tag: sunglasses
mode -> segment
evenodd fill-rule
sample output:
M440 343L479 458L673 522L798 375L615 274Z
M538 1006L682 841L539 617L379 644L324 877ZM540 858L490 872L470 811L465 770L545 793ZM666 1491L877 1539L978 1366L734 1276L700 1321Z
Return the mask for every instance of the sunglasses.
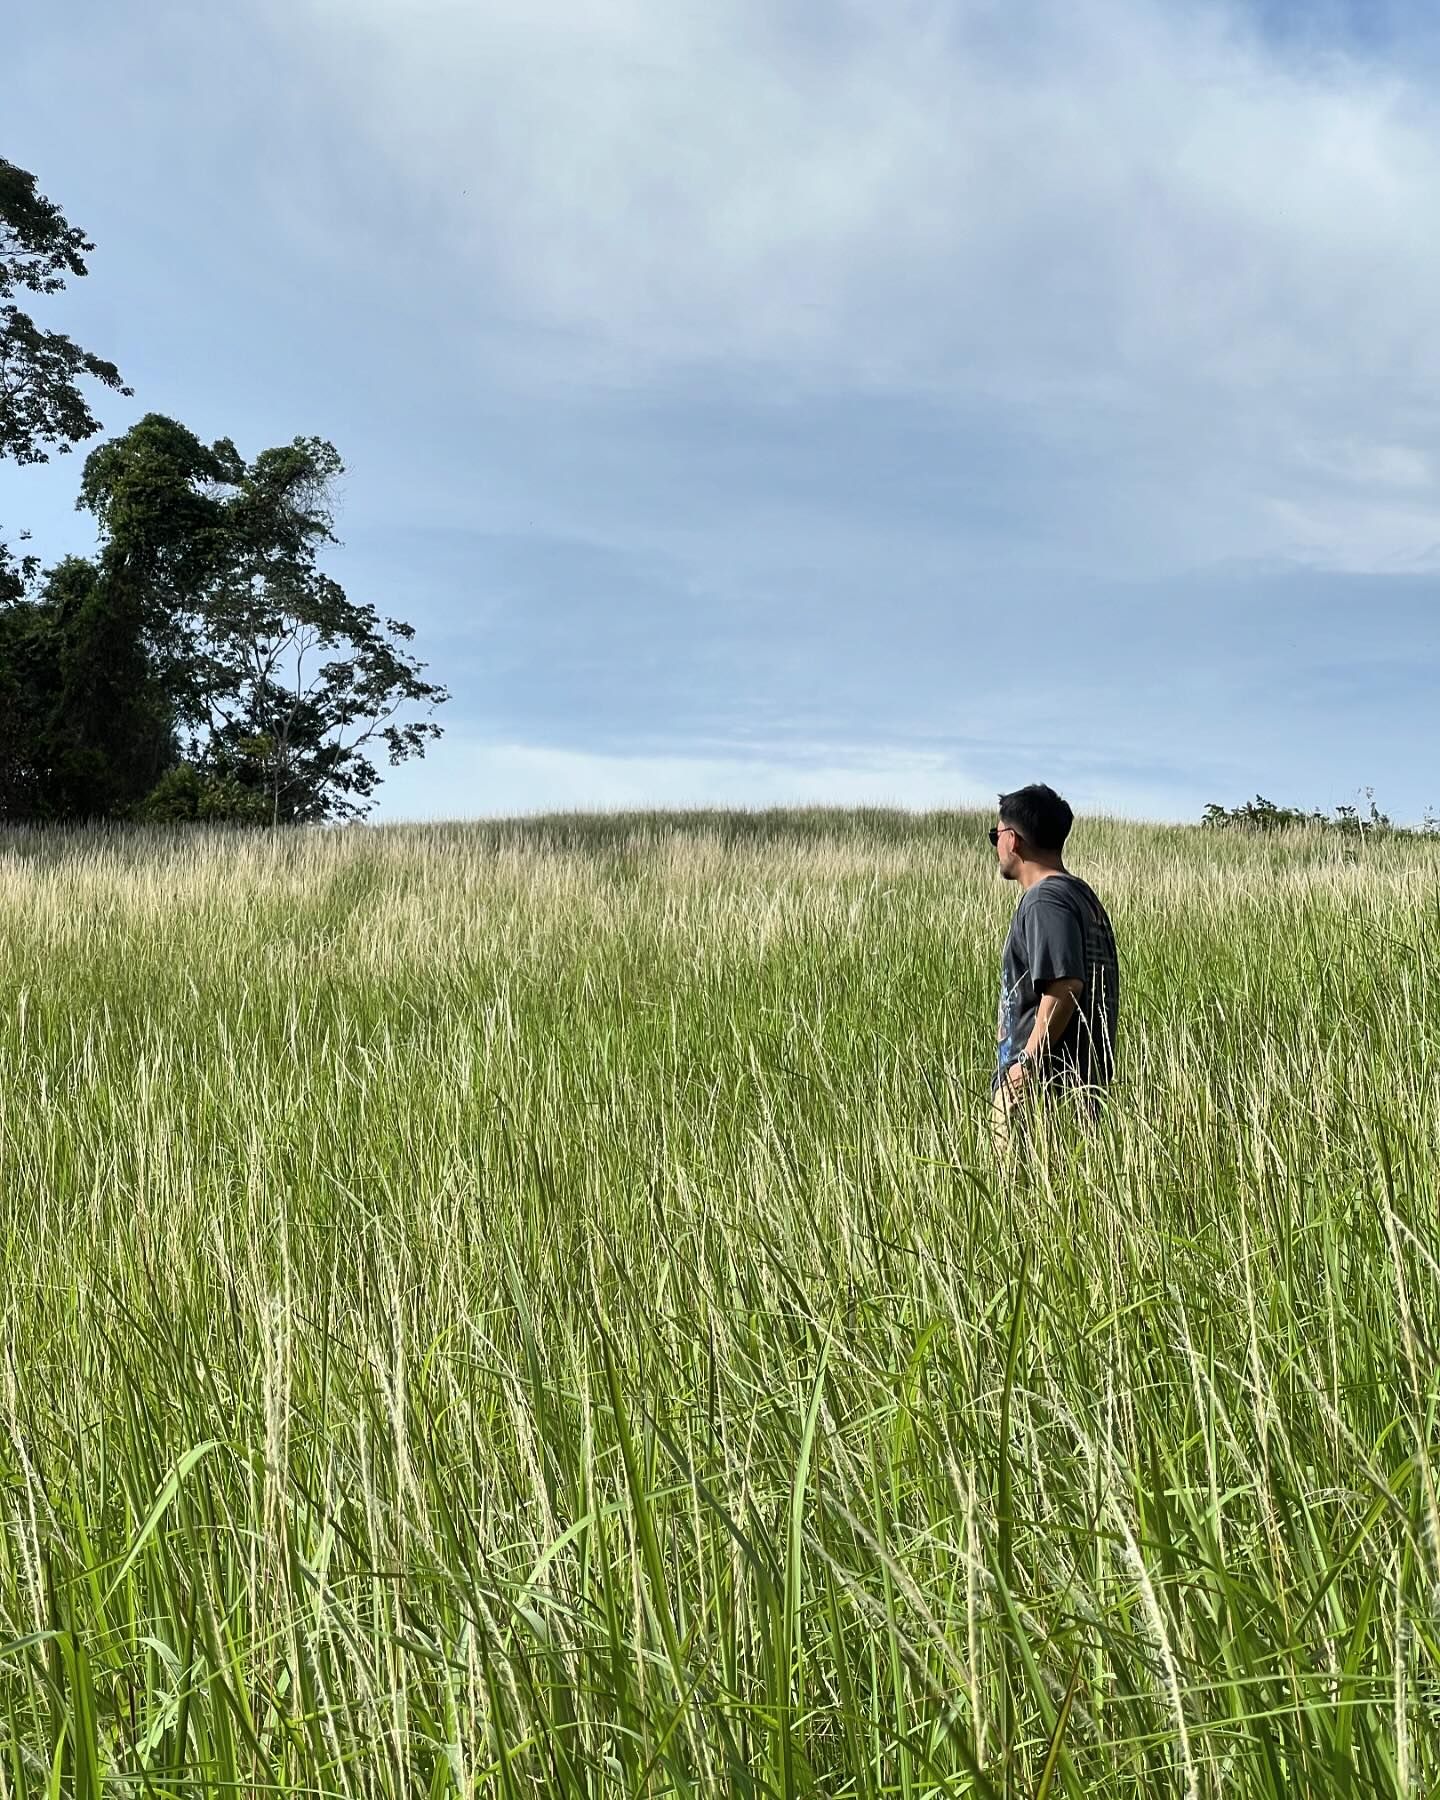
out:
M1003 824L999 826L992 826L987 834L992 847L998 847L998 840L1001 833L1007 831L1018 837L1018 833L1013 826Z

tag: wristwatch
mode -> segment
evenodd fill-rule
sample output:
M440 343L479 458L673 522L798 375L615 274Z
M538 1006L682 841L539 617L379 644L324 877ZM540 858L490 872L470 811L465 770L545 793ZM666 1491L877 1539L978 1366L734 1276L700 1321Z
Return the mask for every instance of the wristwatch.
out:
M1027 1048L1021 1048L1011 1060L1010 1066L1029 1066L1033 1061L1032 1055Z

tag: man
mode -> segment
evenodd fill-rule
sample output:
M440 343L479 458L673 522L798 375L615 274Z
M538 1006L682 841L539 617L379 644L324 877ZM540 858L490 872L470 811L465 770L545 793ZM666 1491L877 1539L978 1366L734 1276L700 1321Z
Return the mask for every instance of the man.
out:
M1004 950L997 1030L997 1063L994 1083L997 1143L1008 1143L1010 1114L1024 1096L1060 1092L1072 1094L1090 1118L1098 1113L1100 1097L1113 1076L1120 974L1112 926L1103 906L1088 884L1065 869L1062 854L1073 820L1071 807L1048 785L1034 784L999 797L998 821L989 834L1003 879L1017 882L1022 890Z

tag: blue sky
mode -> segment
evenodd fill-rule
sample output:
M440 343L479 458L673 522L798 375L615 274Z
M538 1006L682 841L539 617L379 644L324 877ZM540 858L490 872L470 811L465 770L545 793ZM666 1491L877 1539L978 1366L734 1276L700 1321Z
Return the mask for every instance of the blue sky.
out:
M454 694L427 760L389 773L376 817L458 816L564 806L813 801L985 805L999 788L1049 778L1080 808L1179 819L1252 794L1329 807L1367 785L1402 818L1440 807L1440 239L1440 43L1425 11L1390 0L1221 6L1181 0L456 0L58 0L9 24L5 153L97 240L90 274L47 314L120 363L137 397L99 408L110 430L154 409L254 451L302 432L331 437L348 463L334 571L353 594L417 625L417 648ZM74 456L39 470L0 469L0 517L50 555L87 545Z

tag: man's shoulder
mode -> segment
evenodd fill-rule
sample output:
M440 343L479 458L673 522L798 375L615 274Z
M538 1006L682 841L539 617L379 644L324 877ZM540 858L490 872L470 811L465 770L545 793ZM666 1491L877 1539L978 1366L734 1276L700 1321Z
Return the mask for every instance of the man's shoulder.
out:
M1072 906L1092 907L1104 912L1104 906L1091 884L1082 877L1066 869L1056 873L1039 882L1030 890L1032 894L1043 896L1051 903Z
M1059 871L1035 882L1022 897L1021 904L1035 908L1041 906L1059 906L1073 909L1083 895L1090 892L1087 884L1067 871Z
M1109 915L1091 886L1081 877L1063 871L1049 876L1034 884L1022 898L1021 906L1017 910L1017 918L1023 913L1058 921L1061 917L1073 920L1084 930L1089 931L1093 925L1109 929Z

